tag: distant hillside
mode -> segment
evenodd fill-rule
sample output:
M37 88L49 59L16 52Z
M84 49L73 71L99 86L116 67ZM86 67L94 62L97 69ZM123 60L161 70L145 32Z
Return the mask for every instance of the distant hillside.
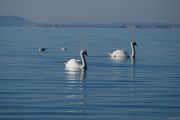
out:
M33 22L22 17L14 16L0 16L0 26L18 26L29 25L33 24Z

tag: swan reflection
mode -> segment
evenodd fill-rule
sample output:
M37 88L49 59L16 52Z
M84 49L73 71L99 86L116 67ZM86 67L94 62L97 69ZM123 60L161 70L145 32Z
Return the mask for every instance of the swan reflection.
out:
M109 58L115 62L121 62L126 60L126 57L114 56L112 56Z
M132 80L134 80L136 76L136 68L135 59L133 60L131 60L131 64L132 64L130 71L131 76Z
M131 70L129 70L125 72L126 71L121 71L123 69L119 70L122 72L122 74L121 72L122 76L126 74L128 74L133 78L134 78L136 71L135 72L136 62L136 58L132 58L128 59L123 57L110 57L111 61L116 63L119 64L124 64L125 62L126 66L127 64L130 69Z
M64 101L68 101L67 104L67 106L71 106L70 108L65 110L64 112L68 113L69 114L78 114L82 119L84 116L85 111L86 113L86 109L84 109L86 105L86 97L87 99L86 90L86 82L85 78L86 74L86 70L83 70L83 69L79 71L74 71L66 70L65 73L67 77L66 83L68 92L66 93L64 98L67 99ZM77 108L78 105L78 110Z
M130 60L131 64L135 64L136 63L136 59L135 58L131 58L131 62Z
M133 57L129 59L126 58L128 57L119 57L115 56L117 57L111 56L110 59L114 62L118 63L122 63L130 60L130 64L135 64L136 62L136 58Z
M83 70L74 71L70 70L66 70L67 78L69 80L78 80L76 79L85 80L86 78L86 69L81 69Z

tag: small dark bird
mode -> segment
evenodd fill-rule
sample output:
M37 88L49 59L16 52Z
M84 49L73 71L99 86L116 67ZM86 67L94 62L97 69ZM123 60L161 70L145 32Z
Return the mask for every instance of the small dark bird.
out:
M42 52L46 51L46 48L39 48L39 52Z

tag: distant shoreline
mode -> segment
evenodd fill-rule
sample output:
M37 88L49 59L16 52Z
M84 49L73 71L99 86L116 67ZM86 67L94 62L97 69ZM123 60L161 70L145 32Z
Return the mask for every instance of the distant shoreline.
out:
M90 27L105 28L127 28L131 29L140 28L159 28L163 29L176 28L180 28L180 24L160 24L162 23L156 24L138 24L126 23L124 24L34 24L34 27Z
M145 28L152 28L167 29L180 28L180 24L152 24L154 23L150 24L127 24L129 23L125 24L38 24L33 23L29 24L24 24L20 25L22 24L18 25L19 24L15 25L17 24L11 25L0 25L0 27L50 27L54 28L63 27L81 27L88 28L86 27L93 28L125 28L130 29Z
M72 23L62 24L40 23L36 23L29 20L25 18L17 16L0 16L0 27L89 27L106 28L126 28L130 29L143 28L156 28L165 29L176 28L180 28L180 24L175 24L157 23L103 23L105 24L97 23L98 24L92 23Z

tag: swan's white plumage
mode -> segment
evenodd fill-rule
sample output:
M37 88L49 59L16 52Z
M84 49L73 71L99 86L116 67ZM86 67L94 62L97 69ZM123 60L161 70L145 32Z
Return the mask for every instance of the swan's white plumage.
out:
M129 55L125 52L127 51L121 50L116 50L111 53L107 53L112 57L127 57Z
M85 56L87 56L87 52L85 50L81 50L80 53L80 54L82 61L74 59L71 59L67 62L65 64L67 70L74 70L72 71L77 70L86 69L87 68L87 64L86 61Z
M131 55L128 55L126 51L122 50L116 50L111 53L108 53L108 55L110 55L112 59L119 59L120 60L126 58L130 58L128 57L134 58L135 56L135 46L137 46L136 42L131 42L131 45L132 51Z
M82 62L79 60L74 59L70 59L66 64L65 62L66 68L67 69L82 69Z

